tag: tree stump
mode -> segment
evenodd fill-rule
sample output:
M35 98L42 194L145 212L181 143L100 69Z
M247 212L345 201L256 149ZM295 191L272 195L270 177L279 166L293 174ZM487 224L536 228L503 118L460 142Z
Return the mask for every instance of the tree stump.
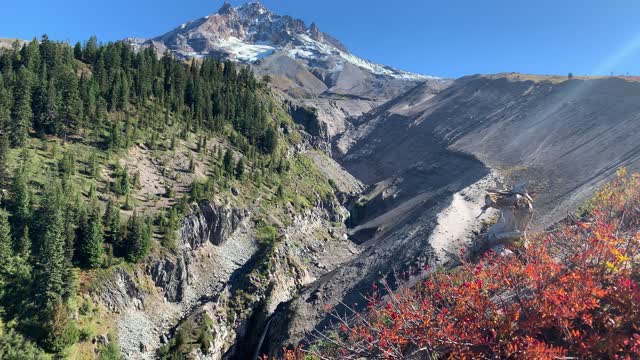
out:
M502 190L488 189L485 198L485 205L481 208L484 213L488 208L493 208L499 210L499 219L487 232L480 240L475 248L477 254L492 249L499 253L504 252L504 246L509 245L521 240L526 240L526 233L533 214L533 201L526 188L526 184L520 184L507 191Z

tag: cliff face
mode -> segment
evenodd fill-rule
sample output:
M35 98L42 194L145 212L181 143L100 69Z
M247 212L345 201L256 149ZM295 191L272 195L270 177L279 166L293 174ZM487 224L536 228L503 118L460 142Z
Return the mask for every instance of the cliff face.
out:
M210 203L205 202L193 206L192 214L184 219L181 229L180 236L183 241L187 241L192 250L196 250L208 242L214 245L221 245L231 237L241 224L249 215L248 210L234 208L227 206L216 206Z
M227 357L242 356L247 348L253 346L266 319L280 303L290 300L301 287L358 252L344 237L345 229L339 225L349 213L332 199L318 202L313 208L295 216L292 222L279 236L280 240L272 244L259 243L256 239L256 227L250 220L251 214L248 210L205 202L193 205L190 214L183 219L177 249L172 253L155 255L142 266L134 268L117 268L96 284L93 295L97 300L116 315L119 339L123 354L129 359L153 359L156 350L171 339L177 329L187 322L199 321L205 314L214 321L209 352L205 354L194 348L194 354L200 358L219 359L227 352ZM245 344L238 348L235 343Z
M133 269L118 268L107 278L97 285L94 295L108 309L118 314L118 332L123 354L132 359L153 358L154 352L162 342L172 335L169 330L200 305L216 299L227 284L232 274L255 253L257 248L250 237L252 230L247 222L249 215L248 211L227 206L219 206L207 202L193 205L191 213L182 220L178 247L174 253L164 255L157 254L148 259L144 265Z

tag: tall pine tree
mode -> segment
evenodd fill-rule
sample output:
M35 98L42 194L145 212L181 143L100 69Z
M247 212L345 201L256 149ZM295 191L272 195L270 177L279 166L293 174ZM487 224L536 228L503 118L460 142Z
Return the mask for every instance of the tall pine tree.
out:
M232 153L231 153L230 149L227 149L224 155L223 162L223 167L225 175L225 176L229 177L233 177L234 173L234 165Z
M44 232L42 236L42 241L37 260L37 287L39 298L38 305L48 307L59 301L62 297L65 287L65 275L68 273L66 268L67 264L65 253L64 219L63 215L62 202L63 198L62 187L59 181L52 180L48 186L43 201L41 214L43 218Z
M133 216L130 217L127 224L126 233L126 239L125 248L127 260L131 262L137 262L145 258L148 253L150 248L151 234L148 226L141 217L140 217L134 212Z
M7 179L9 175L7 169L7 159L9 147L9 141L8 136L4 133L0 133L0 189L4 189L7 183Z
M32 123L33 116L32 109L32 73L25 67L23 66L19 69L14 89L14 102L12 114L12 120L10 128L11 141L14 146L21 146L26 142Z
M4 209L0 209L0 276L6 276L10 275L13 271L12 265L14 253L13 248L13 241L11 237L9 220L8 217L8 213Z
M117 256L124 256L125 251L123 243L120 215L120 211L113 199L109 199L104 216L105 241L111 244Z
M12 221L15 235L23 234L24 228L30 223L31 217L31 190L28 183L28 175L27 171L24 167L18 170L11 187L11 203Z
M81 210L78 232L77 257L81 265L88 268L96 268L102 265L102 261L104 253L103 244L104 238L104 234L101 216L99 208L94 202L87 211Z
M61 119L59 135L63 137L66 141L67 136L74 133L79 127L83 118L83 109L84 107L80 95L77 76L72 68L69 68L62 72L61 87L62 106L60 110L60 117Z

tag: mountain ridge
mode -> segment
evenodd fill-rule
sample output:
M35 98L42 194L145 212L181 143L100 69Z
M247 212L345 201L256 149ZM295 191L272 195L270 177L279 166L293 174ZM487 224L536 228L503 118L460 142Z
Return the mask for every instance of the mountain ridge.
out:
M324 55L338 55L342 61L370 70L376 74L414 80L439 79L434 76L417 74L396 69L392 67L378 64L352 55L345 45L334 37L321 31L314 21L308 28L304 21L287 15L282 16L269 11L261 2L253 1L240 6L234 7L227 2L215 13L187 22L164 34L150 39L127 39L135 46L145 46L161 44L169 51L182 58L209 56L227 56L238 62L253 63L278 50L287 50L289 56L295 59L317 60L309 52L315 52Z
M183 24L165 34L149 39L126 39L136 50L152 46L159 54L170 53L181 59L195 59L210 57L248 64L258 75L270 77L272 87L283 93L285 98L298 105L316 109L319 125L326 128L326 142L351 126L350 121L412 88L426 82L436 92L448 85L450 80L427 75L416 74L363 59L349 52L346 46L332 36L324 32L314 23L308 26L304 21L287 15L283 16L271 12L258 2L250 2L234 8L227 2L215 13Z

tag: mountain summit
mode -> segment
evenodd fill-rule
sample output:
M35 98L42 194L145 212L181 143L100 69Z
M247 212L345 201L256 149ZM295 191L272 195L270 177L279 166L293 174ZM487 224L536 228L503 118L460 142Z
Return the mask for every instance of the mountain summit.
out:
M279 52L285 52L290 58L312 62L318 67L330 66L336 71L348 64L368 70L377 75L383 75L412 80L426 80L434 77L420 75L398 70L390 67L377 64L361 59L351 54L341 42L330 35L321 31L315 23L308 26L302 20L287 16L277 15L267 9L259 2L251 2L234 8L231 4L225 3L216 13L181 25L177 28L165 34L150 40L138 41L138 45L154 45L163 50L169 50L179 57L186 58L209 56L223 57L246 63L254 63L261 59Z
M153 47L160 53L170 52L183 59L210 57L250 64L256 73L270 76L274 86L293 98L304 100L304 105L312 105L328 116L320 120L329 123L329 133L334 134L342 131L348 118L353 118L423 82L433 82L436 88L447 82L439 78L407 72L366 60L354 55L339 40L324 32L314 22L308 27L303 20L272 13L259 2L249 2L236 8L227 2L215 13L186 23L167 33L152 39L128 39L134 47ZM339 96L341 101L346 96L350 98L351 103L339 105L318 99ZM313 104L305 103L312 98Z

